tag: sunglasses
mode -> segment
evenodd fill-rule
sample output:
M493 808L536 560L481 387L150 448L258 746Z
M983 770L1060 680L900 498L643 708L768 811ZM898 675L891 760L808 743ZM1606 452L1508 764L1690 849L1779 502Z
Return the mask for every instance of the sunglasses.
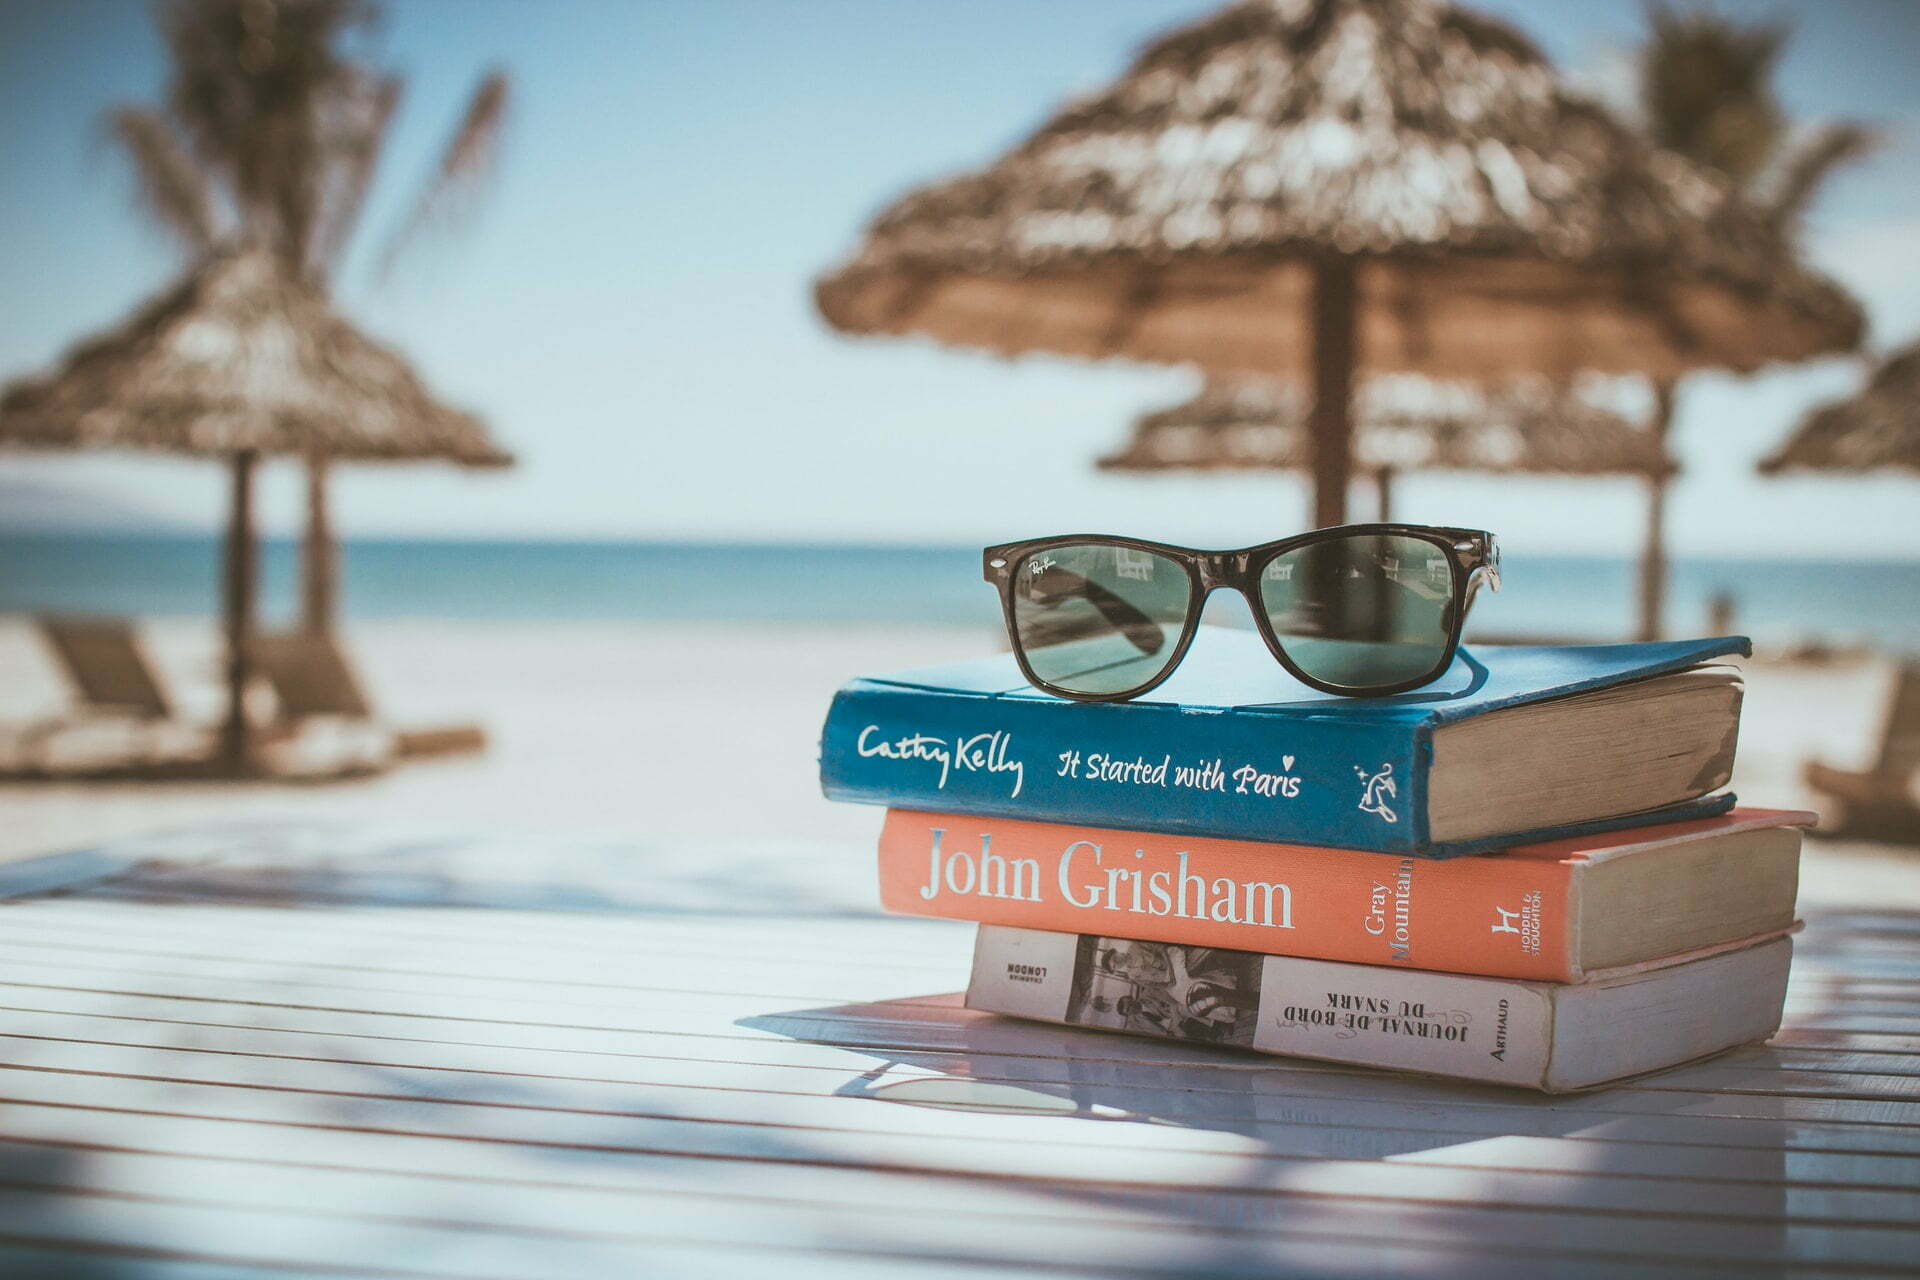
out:
M1433 682L1455 657L1467 609L1482 581L1499 590L1498 553L1493 536L1485 531L1398 524L1362 524L1329 528L1240 550L1202 551L1123 537L1077 535L1018 541L984 549L984 577L998 589L1014 654L1028 682L1047 692L1082 701L1121 701L1139 696L1163 682L1186 655L1208 593L1222 587L1237 590L1249 601L1257 628L1276 659L1296 678L1321 691L1351 696L1389 695Z

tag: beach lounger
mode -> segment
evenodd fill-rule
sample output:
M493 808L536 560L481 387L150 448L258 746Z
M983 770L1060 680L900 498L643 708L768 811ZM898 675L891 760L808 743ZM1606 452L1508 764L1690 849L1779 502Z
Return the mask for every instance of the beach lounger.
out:
M149 765L180 754L181 726L160 679L148 661L130 619L109 617L39 616L35 620L37 630L71 687L72 704L66 712L29 726L16 737L17 762L33 770L48 769L51 744L64 733L109 721L127 727L130 749L117 764ZM203 745L204 731L190 730L194 748Z
M1830 832L1920 845L1920 804L1914 793L1915 774L1920 772L1920 662L1907 662L1896 670L1876 760L1865 772L1840 770L1813 760L1803 766L1804 782L1822 797L1838 802L1839 814Z
M273 689L279 709L267 736L268 746L277 748L302 737L311 737L318 726L331 726L337 747L344 742L345 756L334 763L378 768L394 759L415 759L483 750L487 744L484 730L476 725L458 725L398 731L381 724L350 663L332 636L322 633L292 631L258 635L253 650L256 664Z

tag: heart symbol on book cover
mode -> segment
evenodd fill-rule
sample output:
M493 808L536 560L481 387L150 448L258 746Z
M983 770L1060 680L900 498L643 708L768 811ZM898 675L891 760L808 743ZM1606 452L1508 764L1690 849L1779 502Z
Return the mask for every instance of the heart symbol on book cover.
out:
M1291 772L1295 760L1295 756L1290 754L1282 756L1283 770L1287 772Z

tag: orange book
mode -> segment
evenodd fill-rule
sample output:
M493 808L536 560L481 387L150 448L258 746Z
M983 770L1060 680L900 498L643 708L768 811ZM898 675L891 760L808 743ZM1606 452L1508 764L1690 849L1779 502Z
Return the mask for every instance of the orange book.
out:
M1560 982L1582 982L1653 960L1788 928L1794 919L1801 831L1814 814L1741 808L1717 817L1541 842L1494 854L1437 860L1292 844L1213 839L894 809L887 816L878 848L882 906L895 913L1357 963Z

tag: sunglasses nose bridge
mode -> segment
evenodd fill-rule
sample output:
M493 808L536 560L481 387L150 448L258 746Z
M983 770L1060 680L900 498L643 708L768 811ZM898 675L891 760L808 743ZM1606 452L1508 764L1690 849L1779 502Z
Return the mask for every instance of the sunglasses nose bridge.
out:
M1245 553L1222 552L1218 553L1203 553L1197 557L1197 567L1203 597L1220 587L1237 587L1245 573L1248 558Z

